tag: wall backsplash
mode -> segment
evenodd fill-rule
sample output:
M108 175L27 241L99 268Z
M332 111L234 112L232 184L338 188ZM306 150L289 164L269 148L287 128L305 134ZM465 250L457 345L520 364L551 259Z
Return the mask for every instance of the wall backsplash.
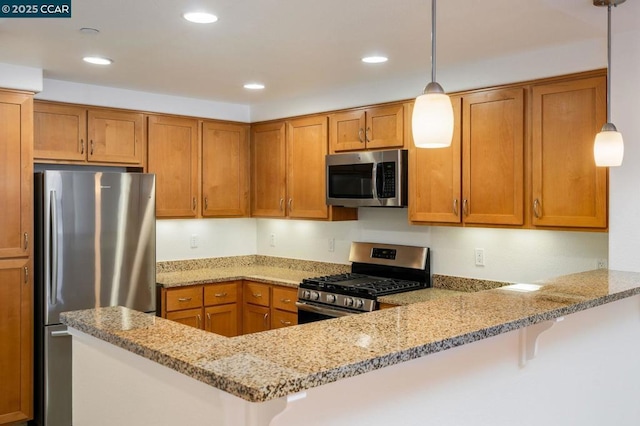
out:
M432 272L436 274L515 282L528 282L569 273L595 269L599 260L608 258L608 237L607 233L554 231L420 226L410 225L407 220L407 209L390 209L360 208L358 221L334 222L264 219L159 220L157 226L158 261L256 254L335 263L347 263L351 241L366 241L426 246L432 249ZM475 248L484 248L485 266L475 266ZM190 237L197 234L199 248L190 248Z

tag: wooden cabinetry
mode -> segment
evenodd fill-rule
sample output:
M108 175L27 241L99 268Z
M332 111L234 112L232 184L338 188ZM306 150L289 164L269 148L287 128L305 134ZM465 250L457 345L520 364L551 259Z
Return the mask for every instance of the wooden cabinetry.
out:
M163 116L148 116L148 172L156 174L156 217L192 218L197 216L198 198L198 123L197 119Z
M33 168L32 164L33 128L33 102L31 94L0 90L0 206L0 282L0 425L29 420L33 412L33 272L31 256L33 212L32 205L32 194Z
M137 112L97 108L88 109L81 106L50 103L39 101L34 104L34 158L38 161L84 163L88 162L109 165L144 166L146 140L144 125L143 114Z
M593 156L594 137L606 121L606 75L533 86L532 92L532 198L531 203L532 225L544 227L572 227L605 229L607 225L607 168L596 168Z
M353 220L357 219L357 209L349 209L340 207L326 206L325 157L327 150L327 116L314 116L284 122L270 123L252 126L251 149L251 215L258 217L287 217L303 219Z
M297 298L297 289L274 285L249 281L245 281L243 293L244 294L243 315L243 332L246 334L284 327L297 324L297 309L295 305Z
M271 329L275 329L289 326L297 324L297 308L295 304L297 297L297 289L277 286L273 286L272 290Z
M249 216L249 151L248 126L205 121L202 126L202 156L201 160L202 180L202 217Z
M367 149L388 149L404 147L404 121L403 104L396 104L342 112L329 115L329 126L330 130L329 143L331 153L350 151L361 151Z
M452 97L454 112L454 134L451 147L438 149L421 149L410 147L410 220L420 222L461 223L483 225L524 225L524 88L508 88L476 92L465 95Z

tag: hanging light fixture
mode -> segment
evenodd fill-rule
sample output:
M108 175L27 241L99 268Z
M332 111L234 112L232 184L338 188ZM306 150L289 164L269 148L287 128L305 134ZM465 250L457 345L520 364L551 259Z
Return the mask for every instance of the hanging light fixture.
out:
M452 104L448 95L446 95L441 85L436 82L436 0L432 0L431 67L431 81L425 88L422 95L417 97L414 106L412 118L412 132L415 146L419 148L438 148L451 146L454 124Z
M621 166L624 153L624 145L622 135L611 121L611 78L612 74L611 69L611 8L625 2L625 0L593 0L593 4L599 7L606 6L608 11L607 34L607 100L606 98L607 122L596 136L594 146L594 154L596 166L601 167Z

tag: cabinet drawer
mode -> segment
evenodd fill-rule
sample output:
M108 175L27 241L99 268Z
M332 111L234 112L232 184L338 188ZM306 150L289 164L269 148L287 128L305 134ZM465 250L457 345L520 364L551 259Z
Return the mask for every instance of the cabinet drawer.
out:
M193 287L188 287L176 289L171 289L167 290L166 299L166 312L192 308L198 308L202 306L203 294L203 286L191 286Z
M297 309L295 305L297 298L297 288L288 288L284 287L274 286L272 288L273 308L282 310L294 313L297 313Z
M211 306L237 302L238 298L238 281L226 283L208 285L204 287L204 306Z
M266 284L259 283L253 282L244 282L244 299L246 303L263 306L270 307L270 285Z
M275 329L289 326L293 325L297 325L297 313L273 309L272 311L271 322L271 329Z

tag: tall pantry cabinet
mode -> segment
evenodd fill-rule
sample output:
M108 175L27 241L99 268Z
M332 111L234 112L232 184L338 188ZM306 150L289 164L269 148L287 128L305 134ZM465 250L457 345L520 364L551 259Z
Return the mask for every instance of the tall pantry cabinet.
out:
M33 227L32 192L33 170L32 148L33 144L33 99L30 93L0 90L0 366L0 424L24 421L32 418L33 342L33 266L32 255Z

